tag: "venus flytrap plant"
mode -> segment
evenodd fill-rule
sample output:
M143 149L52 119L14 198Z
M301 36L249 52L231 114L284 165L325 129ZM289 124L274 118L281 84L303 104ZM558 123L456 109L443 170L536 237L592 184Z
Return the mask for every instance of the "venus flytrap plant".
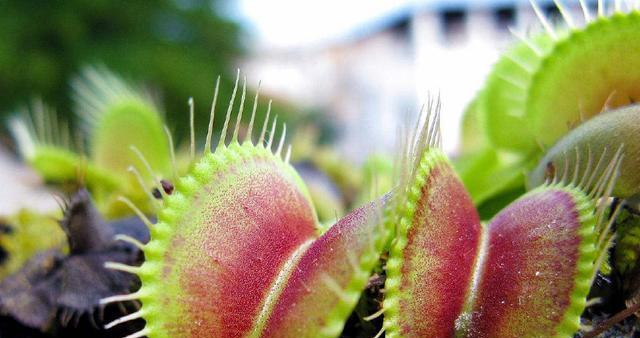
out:
M246 79L243 83L234 124L232 120L240 78L239 74L225 114L221 136L212 151L214 121L219 81L216 85L203 155L196 156L193 122L187 171L178 169L170 133L163 131L162 120L149 100L111 75L88 72L84 81L73 85L90 134L91 161L84 163L86 172L105 172L124 196L116 200L139 215L152 233L147 244L123 233L116 237L143 250L146 261L140 266L107 261L105 268L138 275L143 286L135 292L102 298L101 305L120 302L142 302L141 309L105 325L108 329L139 318L146 320L145 328L126 337L338 337L373 271L387 250L385 291L381 308L366 319L384 316L381 334L392 337L570 337L580 329L580 316L588 305L588 293L598 271L608 271L608 250L614 241L613 226L620 209L608 206L610 197L628 197L637 193L638 145L626 143L637 135L638 106L602 114L574 129L552 147L530 176L532 190L511 203L486 223L482 223L474 204L524 183L523 171L533 167L540 152L537 146L548 147L584 117L590 117L604 108L635 102L637 94L636 58L625 55L628 46L637 46L640 17L634 8L607 16L601 0L596 19L583 4L586 28L576 28L561 3L557 2L567 28L555 29L533 3L545 32L528 37L513 32L522 41L497 63L473 109L489 148L479 153L461 174L468 179L480 171L492 178L471 187L471 196L440 148L439 103L429 103L421 127L405 134L391 193L358 209L328 227L320 225L307 188L290 163L291 149L285 147L286 127L267 117L254 143L257 94L251 110L246 139L241 140L240 131L246 100ZM46 129L34 133L27 123L16 123L16 134L24 154L45 154L54 160L32 161L47 166L77 170L81 155L40 147L56 143ZM570 90L565 78L573 81L584 73L588 79ZM541 126L555 118L556 107L561 121L548 128ZM145 216L157 210L155 225ZM534 128L522 132L520 127L528 121ZM46 117L40 117L36 125L47 126ZM103 187L103 178L87 180ZM610 55L621 61L612 66ZM602 49L609 54L598 59Z
M174 192L163 194L158 221L153 225L132 203L124 199L150 226L151 241L145 245L125 236L119 237L143 248L146 259L141 267L107 262L106 268L138 274L143 286L136 292L102 299L103 304L124 301L141 301L142 309L106 325L107 329L137 318L145 318L146 328L127 337L338 337L382 252L389 249L383 307L368 320L384 314L384 334L389 337L537 337L544 336L571 337L580 327L580 316L586 306L590 286L606 258L613 239L606 206L623 158L621 149L606 163L602 160L591 170L567 169L508 206L486 225L482 225L470 197L440 149L439 104L430 103L421 128L408 136L399 163L396 188L391 196L354 211L323 232L319 226L305 187L282 153L284 146L284 129L274 153L275 122L265 144L268 118L255 145L251 138L256 105L250 116L248 140L238 141L238 130L244 109L244 85L232 138L226 142L238 81L225 116L223 132L213 153L206 146L203 156L195 160L189 173L176 181ZM210 120L215 116L215 99ZM209 133L205 145L211 144Z
M158 173L138 148L133 152L146 171L133 171L147 195L151 192L146 182L165 188L149 201L159 209L156 225L127 196L118 199L137 213L149 229L152 237L148 244L122 233L116 237L143 250L146 260L140 267L107 261L106 268L138 275L143 286L133 293L109 296L99 301L103 305L116 302L142 302L142 309L107 324L106 329L143 317L147 326L127 337L338 337L383 252L389 251L383 307L366 319L384 316L382 333L390 337L456 336L469 337L550 336L569 337L579 329L579 318L587 303L587 294L598 270L607 268L605 263L613 238L611 227L618 209L608 219L606 201L614 189L623 156L621 147L612 157L603 151L597 164L592 163L601 149L594 146L594 155L569 161L550 174L548 181L511 204L483 226L470 197L445 156L440 150L439 103L429 102L420 128L407 134L394 177L396 186L390 195L359 208L328 228L320 226L305 185L289 163L290 149L285 150L285 126L276 141L277 123L266 118L256 143L252 139L258 98L256 94L245 141L238 138L246 101L246 80L244 81L234 129L230 129L239 81L239 75L224 118L222 133L214 150L210 151L218 90L216 86L204 153L196 159L194 139L190 170L170 184L159 179L167 174ZM562 147L581 147L585 142L573 142Z
M245 92L244 85L234 131L228 144L226 138L238 85L238 78L225 117L222 134L214 151L210 150L217 95L214 99L204 154L193 162L191 171L176 181L175 190L170 194L163 194L162 205L156 225L145 219L151 230L151 241L142 247L146 258L145 263L138 267L107 263L108 268L136 273L142 281L142 288L132 294L105 298L102 303L137 300L143 303L141 310L108 324L107 328L141 317L147 321L146 328L128 337L260 337L267 336L290 337L334 337L339 335L346 320L355 305L390 233L381 223L382 201L374 202L352 212L322 233L305 186L289 163L289 151L284 155L285 135L284 126L275 152L273 148L277 124L274 118L267 141L268 118L266 119L256 143L252 140L256 104L251 114L246 141L238 140L240 122L244 110ZM141 214L132 203L126 202Z

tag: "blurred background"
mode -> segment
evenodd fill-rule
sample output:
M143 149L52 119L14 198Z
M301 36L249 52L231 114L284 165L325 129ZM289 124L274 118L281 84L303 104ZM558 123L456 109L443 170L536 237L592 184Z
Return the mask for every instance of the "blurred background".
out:
M29 176L11 154L12 143L6 128L8 117L18 112L36 98L40 98L73 124L73 103L70 93L70 81L86 65L103 65L130 81L148 86L165 112L168 125L176 134L179 143L188 132L188 97L194 97L198 125L206 124L216 76L222 75L221 97L223 101L230 96L237 67L247 76L249 88L253 93L261 80L261 96L274 99L274 111L297 134L313 133L314 142L328 144L347 161L360 164L372 153L393 153L398 126L415 118L420 107L431 96L441 96L444 149L453 156L456 152L462 114L502 49L513 39L508 27L526 31L536 19L527 0L389 0L315 1L275 0L271 1L245 0L238 1L202 0L0 1L0 118L3 122L0 142L0 184L11 188L15 175ZM558 14L552 2L539 1L542 9L552 16ZM570 11L579 12L578 1L565 1ZM595 9L596 0L588 3ZM8 195L0 195L6 201Z

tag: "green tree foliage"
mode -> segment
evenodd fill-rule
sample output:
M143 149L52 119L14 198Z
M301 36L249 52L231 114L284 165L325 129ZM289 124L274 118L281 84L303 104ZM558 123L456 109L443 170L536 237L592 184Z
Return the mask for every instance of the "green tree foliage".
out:
M237 24L219 14L222 3L216 0L133 0L125 1L97 0L89 1L75 0L63 1L16 0L0 2L0 116L5 116L35 96L40 96L65 116L72 111L73 103L69 95L69 80L86 64L102 64L132 80L152 83L161 95L172 129L187 130L188 118L187 97L195 97L198 123L206 123L216 75L222 74L223 81L235 78L228 73L233 72L232 60L242 52L239 41L241 32ZM220 96L229 96L224 90ZM224 84L221 88L232 88Z

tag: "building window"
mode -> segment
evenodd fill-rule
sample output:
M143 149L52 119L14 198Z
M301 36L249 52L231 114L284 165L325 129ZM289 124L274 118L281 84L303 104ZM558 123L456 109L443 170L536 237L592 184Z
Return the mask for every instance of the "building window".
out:
M543 12L550 22L554 23L557 22L562 21L561 13L560 12L557 6L553 3L545 5L542 8Z
M441 25L442 33L446 42L456 42L462 40L465 36L466 16L467 14L465 10L461 8L455 9L448 9L441 12Z
M594 1L589 1L587 2L587 6L592 14L592 16L595 16L598 10L598 4L597 0L592 0Z
M389 30L394 36L398 41L401 41L408 46L411 44L411 23L408 17L402 18L394 23L389 27Z
M497 29L501 31L506 30L510 27L514 25L516 20L516 12L514 7L504 6L506 7L499 7L494 10L493 15L494 21Z

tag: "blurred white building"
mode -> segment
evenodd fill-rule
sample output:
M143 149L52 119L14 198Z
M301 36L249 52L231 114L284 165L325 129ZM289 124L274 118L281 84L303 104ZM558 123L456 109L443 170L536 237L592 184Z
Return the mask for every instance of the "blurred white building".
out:
M444 148L448 153L455 153L459 132L460 118L465 107L482 85L484 78L502 50L513 39L508 28L513 26L520 30L530 28L537 21L528 1L506 1L457 0L453 1L430 1L405 5L353 31L349 34L319 46L307 47L269 48L255 51L241 66L253 77L263 79L262 89L265 94L289 100L297 104L326 112L338 128L338 149L354 161L361 161L372 151L393 151L398 126L408 118L413 119L429 95L440 95L443 104L442 121ZM552 17L559 14L553 2L538 1L543 11ZM583 16L577 1L569 3L565 0L569 12L576 20ZM596 2L592 1L588 4L594 13Z

